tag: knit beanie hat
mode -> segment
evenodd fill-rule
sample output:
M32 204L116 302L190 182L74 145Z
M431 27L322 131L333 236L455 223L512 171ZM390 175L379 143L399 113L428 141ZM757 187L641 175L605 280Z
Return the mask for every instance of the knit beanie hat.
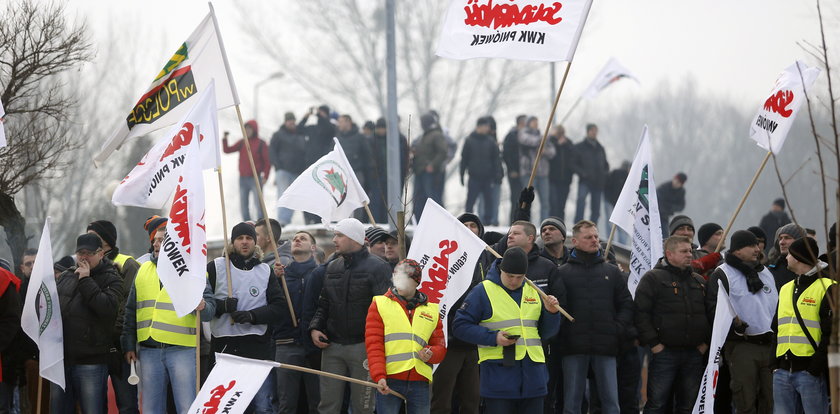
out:
M75 265L75 261L72 256L65 256L54 263L54 271L62 272Z
M785 209L786 204L784 198L778 198L773 201L774 206L775 205L778 206L782 209Z
M717 231L722 230L721 226L715 223L706 223L701 226L697 232L698 240L700 246L704 246L708 241Z
M384 242L386 239L391 237L383 228L372 226L365 230L365 237L370 245L373 245L380 242Z
M753 233L746 230L738 230L731 235L730 242L730 251L736 251L748 246L758 246L758 241L756 237Z
M528 259L527 255L523 249L519 247L514 247L508 249L504 254L499 268L506 273L515 274L526 274L528 269Z
M693 222L688 216L684 215L676 215L671 221L669 225L669 235L673 235L678 228L684 225L687 225L691 227L692 231L696 230L695 229Z
M144 229L149 233L150 244L154 242L154 236L156 232L167 224L169 218L153 215L147 219L144 225Z
M458 220L462 223L473 222L478 226L479 232L478 236L483 237L485 230L483 224L476 213L466 212L458 216Z
M117 232L115 226L110 221L104 220L97 220L89 224L86 230L88 231L92 230L98 234L108 245L112 247L116 247L117 236Z
M361 245L365 245L365 229L363 224L358 220L354 218L345 218L334 225L333 230L346 236L355 241Z
M767 242L766 235L760 227L754 226L747 228L747 230L754 234L759 241L763 241L766 243Z
M419 285L421 281L422 277L422 269L418 262L414 260L410 259L404 259L398 263L395 267L395 271L400 270L404 270L409 278L413 280Z
M779 228L776 232L775 237L776 243L782 234L790 235L793 239L798 239L806 236L805 230L801 227L794 223L789 223Z
M562 219L554 216L550 216L543 220L540 225L540 233L544 227L548 225L552 225L561 231L565 238L567 232L565 224Z
M813 239L809 237L804 237L796 240L791 244L788 251L796 260L810 266L816 266L818 262L817 256L819 251L817 242Z
M249 223L245 222L241 222L234 226L231 233L231 241L236 240L239 236L246 235L252 237L256 242L256 233L255 226Z

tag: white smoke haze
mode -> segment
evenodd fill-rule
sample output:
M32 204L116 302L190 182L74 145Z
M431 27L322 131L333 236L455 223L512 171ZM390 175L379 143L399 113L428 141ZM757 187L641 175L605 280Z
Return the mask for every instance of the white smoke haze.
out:
M403 292L409 291L416 288L417 284L409 275L409 274L412 269L409 265L405 264L399 264L395 269L392 276L392 284L396 287L398 291Z

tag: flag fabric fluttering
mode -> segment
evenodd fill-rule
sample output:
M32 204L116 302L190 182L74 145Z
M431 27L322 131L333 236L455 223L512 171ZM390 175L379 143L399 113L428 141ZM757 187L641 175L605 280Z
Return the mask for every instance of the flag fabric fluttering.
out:
M571 61L573 57L592 4L592 0L572 0L561 3L553 0L511 0L503 2L496 0L451 0L444 17L436 51L437 56L453 59L490 58L503 58L515 60L544 61Z
M420 221L416 228L407 257L417 261L423 269L421 282L418 288L428 296L429 302L439 304L440 318L444 327L443 331L448 342L447 313L456 311L453 307L469 288L476 264L486 245L483 241L441 206L429 198L426 202Z
M94 163L102 163L128 139L145 135L159 129L173 124L182 118L197 101L196 95L209 86L214 78L216 83L216 108L222 109L239 104L239 98L229 67L213 9L211 4L209 13L187 39L176 51L127 115L119 124L94 158Z
M155 144L128 175L122 180L113 193L112 202L116 206L126 205L150 208L162 208L170 196L184 170L187 150L194 138L198 137L200 142L200 169L217 168L220 164L220 155L217 113L214 83L211 81L206 90L201 93L195 104L182 120ZM201 134L196 134L200 128Z
M635 291L642 276L655 265L657 260L663 256L663 243L660 217L652 164L652 154L647 124L645 125L642 134L640 142L627 178L609 221L624 230L632 236L631 257L629 265L630 271L630 276L628 280L628 288L635 297Z
M39 349L39 368L40 376L65 389L64 353L63 342L63 327L54 271L50 232L50 217L47 217L44 226L32 271L21 317L21 328L32 340Z
M776 82L770 94L760 107L750 126L749 136L762 148L778 155L800 108L806 100L805 92L814 82L820 73L819 68L809 67L801 61L797 61L782 72Z
M297 210L301 210L320 216L325 224L352 216L355 210L369 203L369 198L362 187L343 150L337 138L334 138L335 145L333 150L322 157L304 171L285 191L278 200L277 206Z
M595 98L602 90L623 78L629 78L639 83L638 78L634 75L623 65L616 58L610 58L605 65L582 94L582 97L589 99Z
M280 364L220 353L216 353L216 363L194 401L187 412L191 414L218 413L240 414L244 412L274 367Z
M719 372L722 355L722 348L729 332L733 320L736 316L727 293L723 286L722 282L718 279L718 290L716 307L709 350L709 358L701 381L701 385L692 412L698 414L713 413L716 390L719 385ZM729 384L723 384L725 388Z
M185 166L178 181L158 259L157 271L163 285L168 292L179 292L171 297L176 314L181 317L194 311L201 300L206 283L206 268L207 256L205 214L205 197L203 177L200 165L200 153L197 140L192 140L187 147L184 162Z

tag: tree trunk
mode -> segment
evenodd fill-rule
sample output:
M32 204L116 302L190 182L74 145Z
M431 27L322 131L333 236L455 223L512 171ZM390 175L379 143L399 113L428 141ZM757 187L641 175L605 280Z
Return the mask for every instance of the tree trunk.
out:
M23 253L27 247L27 243L28 239L25 233L25 220L15 204L14 197L0 192L0 224L4 229L6 235L6 239L12 253L12 261L15 273L18 274L17 270L19 269L20 263Z

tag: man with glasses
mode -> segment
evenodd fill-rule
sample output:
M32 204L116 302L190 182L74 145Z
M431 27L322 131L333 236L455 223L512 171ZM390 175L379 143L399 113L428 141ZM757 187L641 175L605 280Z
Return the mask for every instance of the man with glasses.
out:
M76 403L83 413L106 413L108 364L110 351L113 341L118 310L122 307L124 299L121 279L113 262L104 257L101 239L93 234L83 234L77 238L76 256L79 263L62 273L57 282L57 286L64 334L64 355L66 386L64 390L51 383L51 413L66 414L76 413Z

